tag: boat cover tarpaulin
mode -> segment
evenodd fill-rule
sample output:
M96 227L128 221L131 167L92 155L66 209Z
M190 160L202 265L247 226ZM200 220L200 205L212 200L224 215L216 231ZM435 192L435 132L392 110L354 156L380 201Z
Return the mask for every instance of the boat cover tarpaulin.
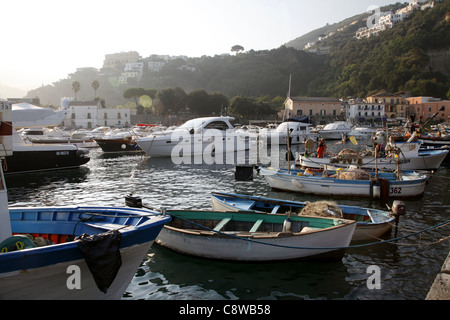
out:
M99 290L106 293L108 289L114 280L122 264L121 256L119 251L120 247L121 233L117 230L112 230L101 234L91 236L86 234L83 234L75 239L86 263L87 264Z

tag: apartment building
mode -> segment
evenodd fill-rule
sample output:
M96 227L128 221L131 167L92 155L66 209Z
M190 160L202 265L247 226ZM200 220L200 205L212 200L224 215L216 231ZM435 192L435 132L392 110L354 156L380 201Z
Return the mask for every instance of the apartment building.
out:
M279 113L279 117L283 119L283 113L289 113L284 115L284 117L289 116L289 117L298 116L309 116L313 125L324 124L337 120L345 120L345 107L346 103L336 98L330 97L288 97L285 102L285 110Z
M114 68L123 66L127 64L128 63L136 63L141 58L138 52L134 51L130 51L128 52L124 52L109 54L105 54L105 58L103 66L103 68Z
M360 123L369 124L380 123L386 120L385 108L385 104L382 102L369 102L365 100L359 99L352 99L347 102L346 108L346 116L347 120L351 122L356 124Z
M438 98L419 96L421 97L414 97L406 98L409 102L410 109L409 110L410 116L414 117L415 120L423 123L424 122L435 114L436 114L435 119L438 121L450 121L450 101L446 100L442 100Z
M388 119L408 118L409 114L409 101L405 99L405 94L399 93L392 93L385 91L383 91L366 98L367 103L379 104L377 103L384 104L385 108L385 114Z

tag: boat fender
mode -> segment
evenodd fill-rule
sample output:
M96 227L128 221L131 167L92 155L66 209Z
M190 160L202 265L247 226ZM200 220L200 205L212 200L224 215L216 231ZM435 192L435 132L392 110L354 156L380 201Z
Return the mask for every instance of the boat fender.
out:
M126 145L124 144L122 144L121 147L124 151L126 149Z
M302 183L301 183L298 181L294 179L291 180L291 181L293 185L299 189L302 189L303 187Z
M286 233L291 232L291 220L288 218L284 220L283 224L282 233Z
M379 179L380 187L380 199L382 200L386 200L389 196L389 182L387 179L381 178Z
M15 235L10 237L9 237L4 240L0 243L0 251L1 253L17 251L18 250L33 248L35 247L35 245L31 239L24 235Z

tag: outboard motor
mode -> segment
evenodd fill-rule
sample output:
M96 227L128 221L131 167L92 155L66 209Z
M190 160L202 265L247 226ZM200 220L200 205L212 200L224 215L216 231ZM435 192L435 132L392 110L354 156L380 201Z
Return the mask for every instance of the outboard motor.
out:
M392 208L392 214L395 218L395 232L394 237L397 237L398 225L400 216L406 214L406 206L404 202L399 200L395 200L393 203Z

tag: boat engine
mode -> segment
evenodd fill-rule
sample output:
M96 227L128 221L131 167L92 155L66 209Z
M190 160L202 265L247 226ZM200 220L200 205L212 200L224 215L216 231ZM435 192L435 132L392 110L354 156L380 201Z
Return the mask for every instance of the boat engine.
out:
M395 235L393 236L397 237L398 225L400 216L406 214L406 206L404 202L399 200L395 200L393 203L392 208L392 214L395 218Z
M392 212L394 216L398 216L406 214L406 206L404 202L403 201L395 200L393 203L392 208Z

